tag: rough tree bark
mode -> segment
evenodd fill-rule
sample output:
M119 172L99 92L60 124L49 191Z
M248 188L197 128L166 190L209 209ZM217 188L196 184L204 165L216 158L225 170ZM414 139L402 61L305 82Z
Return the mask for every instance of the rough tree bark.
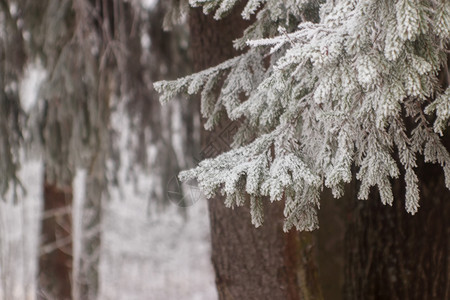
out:
M375 190L368 201L353 200L350 206L350 219L345 240L346 252L345 286L344 293L345 299L448 299L449 285L449 239L450 193L445 187L440 169L428 167L422 167L421 185L422 193L421 206L418 213L413 216L407 214L404 208L404 191L401 180L394 182L396 198L393 207L383 206Z
M436 299L450 299L450 191L445 187L443 169L437 165L422 164L417 167L420 182L421 194L420 208L414 217L404 210L405 194L403 179L393 180L393 188L395 200L392 207L383 205L380 201L378 191L373 189L368 201L356 201L356 187L351 188L355 194L350 197L345 245L345 274L344 299L409 299L413 300ZM441 84L444 89L449 83L448 71L443 71L440 75ZM446 131L444 145L450 151L450 137Z
M212 261L214 268L219 299L322 299L317 276L317 271L315 263L315 240L312 234L308 233L300 234L294 231L285 234L282 229L283 215L283 203L276 203L266 206L264 211L265 219L264 225L259 228L254 228L250 221L249 207L242 207L232 210L225 207L221 196L208 200L211 228L212 254ZM205 16L200 9L191 9L190 15L191 45L193 52L194 69L198 71L217 64L237 54L232 46L232 40L240 36L246 24L242 19L237 8L231 14L220 21L216 21L210 16ZM225 120L212 132L203 131L201 136L203 153L206 157L217 154L227 149L229 144L225 140L230 136L226 133L233 130L233 125Z
M320 209L318 213L319 223L320 227L315 233L317 237L318 267L322 291L324 299L342 300L342 290L344 279L344 239L346 227L346 214L344 201L334 199L330 190L326 189L324 193L322 193L320 201L321 201ZM351 193L350 187L348 187L348 193Z
M72 263L72 220L71 216L72 198L72 189L70 185L62 187L45 181L44 186L44 213L42 222L41 237L41 246L39 262L39 284L38 299L48 299L50 296L60 300L71 299Z

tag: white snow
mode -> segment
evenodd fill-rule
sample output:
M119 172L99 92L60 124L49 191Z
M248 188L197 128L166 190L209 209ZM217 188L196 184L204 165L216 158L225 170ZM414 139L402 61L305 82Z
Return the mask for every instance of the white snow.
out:
M20 92L21 106L27 114L29 113L36 103L38 96L39 89L42 82L47 75L45 70L39 63L35 63L27 66L25 70L24 77L21 81Z
M152 10L156 5L158 1L159 0L141 0L141 3L144 8L148 10Z
M101 290L99 299L129 300L148 299L156 300L177 299L203 299L208 300L217 299L212 268L210 262L209 222L205 199L197 200L194 205L186 208L184 217L176 206L172 205L164 209L151 205L147 207L148 193L136 191L131 183L123 188L122 193L112 190L110 199L106 202L103 220L103 240L100 273ZM0 300L35 299L39 226L42 204L42 162L32 161L24 164L20 176L28 194L19 196L19 203L15 205L8 199L1 199L6 201L0 201ZM79 211L84 179L84 171L79 171L74 182L74 193L75 221L80 217ZM77 243L75 243L75 259L77 259ZM78 228L76 225L74 235L77 237Z
M26 193L19 192L18 199L18 203L14 205L11 192L4 198L0 198L0 300L30 299L34 299L36 287L35 276L37 269L38 239L39 233L39 220L41 213L42 201L42 163L38 161L31 161L23 165L19 175L22 183L26 189Z

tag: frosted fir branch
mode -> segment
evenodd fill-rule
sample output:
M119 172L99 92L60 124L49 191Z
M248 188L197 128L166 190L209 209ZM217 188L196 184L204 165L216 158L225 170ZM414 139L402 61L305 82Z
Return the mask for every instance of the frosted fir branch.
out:
M430 114L436 111L436 118L433 127L435 132L443 136L443 130L447 128L450 117L450 88L447 88L445 92L439 96L430 104L425 108L425 113Z
M233 121L241 116L233 112L242 104L242 96L249 96L253 90L257 87L264 76L266 69L263 64L263 59L258 50L250 50L249 52L233 59L227 61L213 68L173 81L162 81L154 84L155 89L163 95L160 98L161 103L165 103L180 93L194 94L200 92L201 96L201 113L204 118L207 118L204 127L208 130L212 129L220 120L223 111L225 110L229 118ZM219 83L221 88L219 93L216 92Z
M247 41L273 36L276 32L278 26L290 27L306 20L316 20L315 16L308 16L313 7L318 9L320 3L326 2L323 0L286 0L281 2L276 0L249 0L246 4L241 13L243 19L248 20L252 15L256 14L256 21L245 30L243 36L235 41L234 45L236 49L244 49ZM189 0L190 5L194 7L202 7L205 14L209 14L215 11L214 18L218 20L226 16L236 5L240 1L234 0ZM298 20L293 22L296 17Z
M379 147L380 143L380 137L376 135L376 131L372 129L367 139L367 153L361 162L360 168L355 177L362 182L360 188L358 195L358 199L367 200L368 198L370 187L377 185L380 192L381 201L385 204L392 205L393 199L392 189L388 178L397 178L399 175L399 171L395 161L391 155L385 147L381 148Z
M443 40L447 40L450 39L450 2L448 1L443 1L443 2L439 4L436 8L435 22L434 23L436 24L435 29L437 33Z
M277 157L275 159L270 167L269 178L264 181L261 187L262 195L269 196L271 201L277 201L281 200L283 195L287 188L298 186L299 189L304 186L318 186L321 181L319 177L313 173L301 159L301 158L290 152L289 154Z
M237 179L236 175L244 172L247 173L246 168L259 169L262 167L261 162L269 159L267 152L274 139L274 135L278 134L278 130L265 135L262 135L249 145L228 151L212 159L202 160L196 168L189 170L180 172L179 177L182 182L191 179L196 178L208 198L214 196L219 190L220 185L225 183L226 180L230 181L227 186L232 185L232 181ZM245 168L240 170L240 164L245 164ZM248 188L250 192L253 188ZM247 164L251 161L251 165Z
M426 131L426 140L423 151L425 159L425 162L437 163L443 168L445 176L445 181L446 187L450 189L450 173L448 172L450 167L450 155L445 147L440 140L438 135L430 131Z
M250 207L251 221L253 225L257 228L263 224L264 216L263 206L263 202L262 198L253 196L251 196L250 199Z
M289 13L286 11L278 9L273 11L274 1L264 2L263 7L259 10L256 16L256 20L249 26L245 29L242 37L237 39L233 43L235 48L241 50L247 47L247 42L252 40L256 40L276 36L279 32L277 31L280 26L283 27L289 26L289 18L288 20ZM250 1L246 4L248 5L252 4ZM245 8L242 14L246 14Z
M423 112L421 111L418 105L411 108L416 110L416 113L418 125L412 132L412 148L424 156L424 161L426 162L437 163L443 168L445 177L445 184L448 189L450 189L450 155L446 148L437 134L429 127L428 122Z
M325 182L325 186L326 186L332 189L333 195L336 199L337 198L341 197L343 192L341 188L341 183L349 183L352 178L351 168L353 161L354 148L354 144L350 137L348 131L350 126L346 126L339 132L338 139L338 145L336 153L332 163L332 167L327 171Z
M286 218L283 228L285 232L289 231L293 226L299 231L312 231L318 228L318 223L317 208L319 204L320 192L318 189L311 187L306 187L302 192L295 195L287 195L286 200L284 214Z
M181 173L182 178L196 178L209 198L218 193L224 194L226 206L233 207L243 205L250 199L252 221L256 226L263 222L256 200L266 197L272 201L285 200L285 231L294 226L300 230L311 230L317 227L317 212L320 193L324 185L331 188L335 197L342 197L344 184L353 180L352 168L357 167L356 179L361 182L358 198L367 200L371 186L377 186L383 203L391 205L394 200L390 179L400 175L397 163L401 164L405 171L406 198L405 207L410 214L417 212L419 205L418 177L415 173L417 154L423 154L426 162L437 162L444 170L446 185L450 188L450 158L437 133L442 134L448 125L448 90L441 94L427 107L426 112L437 114L432 128L424 116L423 103L438 94L439 88L434 78L443 64L446 52L447 32L440 27L447 22L446 13L436 12L443 2L434 2L430 5L406 0L387 2L381 7L377 1L329 1L321 6L319 23L303 23L295 29L286 20L287 14L303 21L302 12L295 10L294 0L285 2L286 6L282 6L279 1L251 1L250 5L260 5L256 23L246 31L247 36L259 37L247 43L251 47L245 56L222 71L209 71L201 76L192 75L186 82L181 82L171 89L202 93L202 115L209 117L207 124L213 126L219 113L225 111L230 119L244 119L233 144L236 148L213 159L202 162L197 168ZM409 132L403 123L404 111L418 126ZM212 93L218 82L222 83L220 94ZM234 44L242 46L245 36ZM269 63L268 69L260 63L264 60ZM264 22L269 22L270 29L264 28Z
M309 42L316 37L319 33L333 33L336 31L331 28L322 24L315 24L311 22L306 22L300 24L297 31L291 33L287 33L285 27L279 27L277 31L281 34L272 38L266 38L255 40L249 40L246 44L251 47L272 46L270 53L274 53L284 46L286 44L304 44Z
M203 13L207 15L211 13L215 10L214 19L219 20L228 14L235 6L239 1L240 0L189 0L189 4L193 7L202 7L203 9Z
M320 178L312 172L299 156L289 152L272 160L270 156L270 148L276 141L282 133L282 128L278 128L275 132L261 137L247 146L222 154L215 158L202 161L197 168L181 172L179 178L183 181L194 178L198 180L200 188L204 191L207 197L211 198L219 192L226 196L226 206L231 207L243 205L244 194L248 194L252 197L261 197L268 196L271 201L279 201L286 192L293 186L300 193L305 189L310 188L318 190L321 182ZM254 222L259 224L260 211L252 211ZM254 205L254 209L259 209L259 206ZM307 226L312 228L311 224Z
M155 82L153 85L156 91L161 94L160 99L160 103L163 105L167 103L171 100L177 95L181 93L187 93L191 95L196 93L202 88L209 78L216 76L221 72L225 71L229 69L235 65L243 57L237 56L222 63L216 66L194 74L172 81L164 81L166 80Z
M220 5L216 11L214 17L217 20L221 19L224 16L229 12L231 11L231 10L236 4L240 0L223 0Z
M411 167L406 168L405 179L406 186L405 201L405 208L407 212L413 215L417 212L420 205L419 204L420 196L418 184L419 180L416 174Z
M207 15L211 12L218 7L223 0L189 0L189 5L192 7L203 7L203 12L206 16Z
M249 0L246 5L244 9L241 14L244 20L249 20L251 16L251 15L255 14L255 13L261 5L268 1L266 0Z
M272 21L280 18L279 14L285 14L283 18L287 17L290 14L297 16L301 15L306 7L314 3L325 2L322 0L285 0L281 3L276 0L249 0L246 4L241 14L243 19L247 20L262 7L266 7L272 11L275 15L272 17ZM189 0L189 4L193 7L203 7L203 13L208 14L215 10L214 18L218 20L225 16L235 7L239 0Z
M419 205L420 196L418 183L419 181L414 169L417 165L416 160L416 154L413 150L411 146L411 139L407 136L406 132L406 128L404 124L399 120L395 120L395 122L391 123L391 134L394 138L394 141L398 151L400 162L403 166L405 170L405 174L404 178L405 184L405 208L407 212L413 215L417 212Z

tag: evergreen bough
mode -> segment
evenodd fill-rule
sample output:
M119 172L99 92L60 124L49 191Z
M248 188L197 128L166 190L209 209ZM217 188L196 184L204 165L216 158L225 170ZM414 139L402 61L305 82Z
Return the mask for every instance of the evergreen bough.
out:
M450 0L343 0L325 1L303 0L249 0L242 12L242 18L247 19L256 14L255 22L246 29L242 38L235 41L234 46L246 52L207 70L173 81L159 81L154 86L161 95L161 102L165 103L179 93L201 94L201 115L207 119L205 127L210 130L218 123L223 111L230 120L242 120L231 150L211 159L203 160L196 168L181 172L180 179L185 180L196 178L208 199L218 193L226 196L225 204L230 207L242 206L249 197L252 222L257 227L263 222L262 208L265 200L278 201L285 199L285 232L294 226L299 230L312 230L318 227L317 213L321 191L326 187L331 189L335 198L343 196L344 185L352 180L352 168L356 167L356 177L360 182L358 199L368 199L371 186L377 186L383 204L393 205L393 195L390 179L400 177L399 165L405 170L406 210L414 215L419 207L418 177L415 172L418 154L422 155L426 162L437 163L444 169L446 186L450 189L450 157L441 140L450 118L450 89L443 90L437 79L438 73L448 69L447 58L450 39ZM202 6L204 12L213 14L216 19L224 17L240 0L189 0L190 6ZM413 125L405 126L407 118Z

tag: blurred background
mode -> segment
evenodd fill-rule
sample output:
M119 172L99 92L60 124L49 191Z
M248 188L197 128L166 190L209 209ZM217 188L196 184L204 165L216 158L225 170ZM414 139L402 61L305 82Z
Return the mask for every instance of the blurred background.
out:
M179 77L191 73L191 58L185 0L0 0L0 198L0 299L217 299L210 259L209 223L206 202L194 185L181 185L176 176L179 171L194 166L199 156L199 116L196 101L180 98L162 108L152 86L155 81Z

